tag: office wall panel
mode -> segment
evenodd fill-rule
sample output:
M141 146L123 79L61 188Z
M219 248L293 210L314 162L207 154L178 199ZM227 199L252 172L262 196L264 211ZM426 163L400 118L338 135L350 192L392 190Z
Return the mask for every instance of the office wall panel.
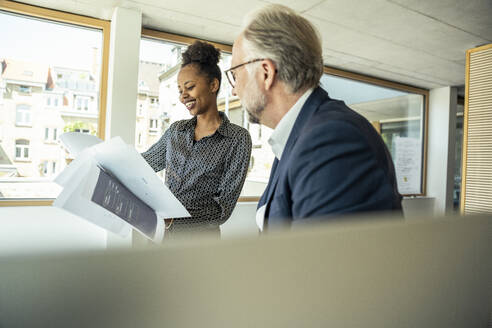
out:
M461 208L461 212L465 214L475 213L492 212L492 87L492 44L467 50L466 87L463 154L463 174Z

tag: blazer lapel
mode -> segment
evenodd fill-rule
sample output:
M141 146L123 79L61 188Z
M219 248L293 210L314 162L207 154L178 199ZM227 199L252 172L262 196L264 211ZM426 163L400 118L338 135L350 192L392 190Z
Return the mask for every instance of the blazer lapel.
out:
M278 179L277 167L279 162L277 158L275 158L272 167L270 174L269 181L266 188L259 201L257 207L258 208L266 204L267 200L272 192L274 188L272 187L274 184L274 180L275 182L277 177Z
M268 205L265 212L265 225L269 215L269 204L273 196L280 174L289 166L289 161L290 153L302 129L312 115L324 100L329 99L327 93L321 87L317 87L308 98L302 108L297 118L283 151L281 160L279 161L275 158L267 187L258 204L258 208L264 205Z

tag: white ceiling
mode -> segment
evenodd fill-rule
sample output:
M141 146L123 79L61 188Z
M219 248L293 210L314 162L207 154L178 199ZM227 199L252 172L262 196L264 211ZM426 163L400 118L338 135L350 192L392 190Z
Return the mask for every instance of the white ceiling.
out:
M285 0L279 2L299 11L317 26L322 35L325 65L425 88L465 85L465 51L478 45L492 43L492 0L305 0ZM206 1L190 0L141 0L137 1L99 0L31 0L22 2L108 20L117 6L139 10L143 13L143 25L150 28L230 44L239 33L244 14L271 2L264 0L232 1L228 0L210 0Z

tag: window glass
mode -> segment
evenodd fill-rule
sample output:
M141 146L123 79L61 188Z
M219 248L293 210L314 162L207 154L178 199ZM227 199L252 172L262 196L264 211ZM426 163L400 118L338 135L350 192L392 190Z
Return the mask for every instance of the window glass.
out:
M16 105L16 124L19 125L23 125L30 126L31 124L31 117L30 113L31 107L26 104Z
M336 99L343 100L347 105L370 121L375 128L381 135L392 156L396 172L399 192L405 195L422 193L423 152L424 138L424 95L417 94L396 90L325 74L321 81L323 88L328 91L330 97Z
M1 42L0 61L0 129L3 133L0 145L0 198L55 198L61 189L51 180L66 166L66 152L57 141L59 134L70 131L83 130L96 135L98 129L99 103L99 89L101 70L102 42L102 31L84 27L0 11L0 38Z
M181 54L188 46L174 43L143 38L141 41L136 126L136 148L141 152L145 151L161 137L164 132L173 122L191 117L184 105L180 103L177 85L177 77L181 63ZM231 122L249 130L252 135L254 145L252 151L250 166L242 192L240 196L261 196L267 183L273 159L273 155L267 142L272 130L255 124L250 124L238 98L231 95L231 89L224 72L217 101L219 111L225 112ZM222 72L230 67L231 55L222 51L219 66ZM162 171L159 176L163 177Z
M396 90L325 74L322 78L322 87L329 91L330 97L342 100L353 109L368 119L382 136L393 158L398 178L399 189L402 194L422 194L422 189L424 100L423 95ZM181 53L187 46L169 42L143 38L141 41L135 142L137 149L141 152L145 151L160 138L169 125L178 120L191 118L187 110L179 101L177 86L177 75L179 71ZM237 97L231 95L231 88L224 74L218 100L218 108L226 113L230 121L245 128L250 132L253 144L249 170L241 196L261 196L268 182L274 156L268 141L273 131L265 126L249 123L248 116ZM231 55L223 52L219 65L223 71L230 67Z
M27 140L20 139L22 140L16 140L15 144L15 148L16 160L25 161L29 160L29 146L30 142Z
M459 211L461 195L462 166L463 137L463 130L464 118L463 114L464 112L464 108L463 104L458 104L457 108L456 127L455 159L454 185L453 192L453 207L454 211Z

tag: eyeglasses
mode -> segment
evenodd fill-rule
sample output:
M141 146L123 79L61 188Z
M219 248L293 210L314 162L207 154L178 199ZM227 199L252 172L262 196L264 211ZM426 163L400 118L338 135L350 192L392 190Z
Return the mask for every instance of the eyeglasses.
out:
M252 63L260 61L265 60L265 58L257 58L259 59L254 59L241 64L235 66L225 71L227 78L232 88L234 88L236 83L236 72L235 74L234 70L242 66Z

